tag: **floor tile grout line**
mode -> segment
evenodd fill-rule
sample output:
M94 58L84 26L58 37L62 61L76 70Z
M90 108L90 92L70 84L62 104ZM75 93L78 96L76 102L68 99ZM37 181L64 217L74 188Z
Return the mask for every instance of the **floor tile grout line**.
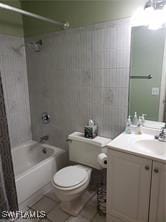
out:
M87 202L83 208L80 212L78 216L80 216L85 219L88 220L89 220L89 222L91 222L97 214L97 211L96 213L91 220L90 220L86 217L82 215L81 214L81 213L88 204L94 197L96 195L95 191L93 196L92 194L92 196ZM68 216L70 217L63 222L65 222L71 217L72 219L72 216ZM92 192L93 192L93 191L92 190Z
M42 198L46 195L43 195L43 196L39 201L35 202L32 206L29 206L27 205L28 208L33 210L35 211L37 210L33 208L33 205L34 205L40 201L42 199L44 199ZM49 214L54 208L57 208L60 204L61 203L57 203L56 205L55 203L55 207L54 205L50 210L45 213ZM48 198L48 199L53 201L54 202L56 201L51 200L53 199Z
M53 209L57 209L60 205L61 204L56 204L58 205L55 205L52 209L48 211L48 215Z
M56 209L61 205L59 204L58 204L52 208L48 211L46 212L47 216L47 220L49 220L50 222L54 222L52 220L48 218L48 214L54 209ZM27 207L30 209L34 211L35 211L37 210L32 207ZM69 217L70 217L70 216L69 215Z
M50 222L55 222L53 221L48 218L45 219ZM40 222L44 221L42 220L42 219L38 221Z
M93 196L92 194L92 196L86 203L83 208L80 212L80 215L81 213L84 209L91 201L95 195L95 192ZM87 219L86 217L82 216L83 217Z
M48 214L53 210L55 210L56 212L56 210L60 205L59 201L58 203L55 199L53 199L49 196L46 195L48 194L43 194L43 196L37 201L31 206L27 205L27 210L31 210L35 211L36 209L33 208L33 205L34 205L41 201L44 197L47 198L53 202L54 202L55 205L48 211L45 213L47 213L47 217L46 219L50 222L55 222L53 221L49 218L48 219ZM96 192L94 190L92 191L88 191L92 194L91 195L89 199L84 206L84 207L81 211L78 216L80 216L85 219L89 221L89 222L93 222L94 218L96 217L98 212L95 213L91 219L88 218L83 215L81 215L81 213L88 204L91 203L92 199L96 196ZM68 219L67 217L63 222L65 222L71 218L73 217L70 215L68 215ZM39 220L39 222L42 222L42 220ZM94 207L96 208L95 205Z
M82 210L89 204L94 197L95 195L96 197L96 195L95 191L93 196L92 194L92 196L89 200L85 205L83 209ZM87 219L91 222L92 222L95 217L96 216L98 212L97 211L97 206L96 209L96 214L92 217L93 218L89 220L88 218L84 216L81 216L86 219ZM80 213L81 213L81 212L80 211Z
M57 205L50 209L47 213L47 216L53 209L57 209L58 208L60 204Z
M36 211L37 210L31 207L29 207L29 211L30 210ZM51 212L54 208L50 208L52 209L45 213L48 215L50 211ZM47 217L47 219L48 219L48 218Z
M42 200L44 195L38 200L39 201L34 202L32 206L36 204L37 203ZM28 205L27 205L27 207L32 207Z
M65 222L72 216L70 216L63 221L64 222Z
M90 221L90 222L92 221L97 214L97 211L96 213L91 220L90 220L86 217L83 215L81 215L81 213L88 204L89 204L96 194L95 191L93 196L92 194L92 196L87 202L83 208L80 212L79 215L83 218ZM92 190L92 192L93 192L93 191Z
M96 212L96 213L90 221L91 222L93 222L94 218L97 216L98 212Z
M54 208L49 211L48 210L47 215L54 209L56 210L59 206L60 208L60 204L61 203L57 204ZM51 222L55 222L53 221L52 220L48 218ZM69 217L67 219L71 216L69 214ZM65 221L64 220L64 222L65 222Z
M36 211L34 208L30 207L28 207L30 211L31 210ZM47 217L46 219L51 222L54 222L51 220ZM48 215L48 212L45 213ZM39 220L39 222L41 221L43 220ZM49 212L50 212L50 211L49 210Z
M93 196L92 194L92 198L91 196L88 201L86 203L81 211L84 209L93 198L95 195L95 191ZM92 192L93 192L93 191L92 190Z
M59 203L59 201L57 201L50 197L46 195L48 194L46 194L42 195L53 201Z

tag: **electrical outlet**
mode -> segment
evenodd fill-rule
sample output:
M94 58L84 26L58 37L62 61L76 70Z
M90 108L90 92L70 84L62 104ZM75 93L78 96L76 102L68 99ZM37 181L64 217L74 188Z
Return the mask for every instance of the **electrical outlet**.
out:
M160 92L159 88L152 88L152 95L154 96L158 96Z

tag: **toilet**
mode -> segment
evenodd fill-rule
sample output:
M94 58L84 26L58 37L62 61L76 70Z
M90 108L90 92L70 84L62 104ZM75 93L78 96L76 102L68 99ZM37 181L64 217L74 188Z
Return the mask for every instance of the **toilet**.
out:
M96 138L92 139L88 139L84 137L82 133L74 132L68 136L69 146L69 160L77 164L69 166L63 168L56 173L53 177L52 182L56 196L61 202L61 207L64 211L73 216L77 216L87 202L86 195L81 195L86 191L90 181L92 169L94 168L99 170L102 168L97 161L97 157L99 153L101 153L104 148L111 140L106 138L97 136Z

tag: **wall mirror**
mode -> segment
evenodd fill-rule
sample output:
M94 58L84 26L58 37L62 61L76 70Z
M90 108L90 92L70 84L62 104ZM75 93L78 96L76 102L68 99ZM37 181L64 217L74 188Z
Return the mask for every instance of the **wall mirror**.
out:
M133 27L131 35L131 49L130 72L129 97L129 113L132 117L136 111L139 115L146 114L146 119L154 121L166 122L166 29L164 28L156 30L151 30L144 26L140 26L138 27Z

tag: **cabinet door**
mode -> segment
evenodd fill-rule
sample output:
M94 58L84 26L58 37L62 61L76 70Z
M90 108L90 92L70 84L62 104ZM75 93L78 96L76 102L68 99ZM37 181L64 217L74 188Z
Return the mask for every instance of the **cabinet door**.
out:
M107 183L107 213L123 222L148 222L149 203L151 179L152 161L132 155L120 152L109 150L108 153L108 160Z
M153 163L152 180L151 196L150 207L150 213L149 218L150 218L149 222L166 222L166 164L159 163L154 161Z

